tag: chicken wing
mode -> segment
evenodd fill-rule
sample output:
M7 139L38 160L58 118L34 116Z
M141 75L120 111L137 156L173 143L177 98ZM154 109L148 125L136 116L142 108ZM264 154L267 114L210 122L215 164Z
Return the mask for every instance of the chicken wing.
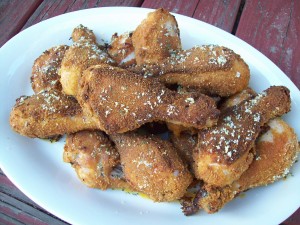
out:
M170 142L161 139L153 135L151 136L146 136L135 133L131 133L115 134L110 136L115 144L120 156L121 161L123 168L124 174L128 182L137 190L147 195L155 201L173 201L183 196L192 179L191 175L177 154L176 151Z
M95 36L92 31L85 27L81 25L74 29L72 36L74 42L65 53L65 55L61 63L61 67L59 71L60 76L60 80L62 87L64 93L69 95L76 96L78 83L79 80L83 71L90 66L99 64L100 63L106 63L110 64L115 65L115 63L103 49L97 44L95 40Z
M299 145L297 137L293 129L280 118L275 118L268 123L270 130L259 137L255 146L256 152L256 157L249 167L242 175L239 179L231 184L221 188L212 186L207 184L202 187L199 192L194 203L209 213L214 213L221 209L222 207L240 193L249 189L260 186L265 186L287 176L291 167L296 160L299 152Z
M63 159L65 163L70 163L75 170L80 180L88 186L94 188L98 188L104 190L108 188L129 188L130 186L126 181L120 163L120 158L119 154L105 134L100 131L81 131L76 133L68 135L66 139L66 143L64 148Z
M35 93L37 93L43 90L47 90L54 89L60 91L62 90L62 88L59 80L60 76L58 75L58 71L61 65L61 62L64 56L65 52L68 48L68 46L64 45L60 45L51 48L47 50L40 56L35 60L32 68L31 83L32 88Z
M143 65L130 68L131 71L137 73L142 74L147 77L150 76L157 76L163 83L170 84L177 84L186 87L195 87L203 93L211 95L216 95L224 97L230 96L241 91L247 87L249 83L250 75L249 67L240 56L233 51L225 47L213 45L205 45L201 46L197 46L188 50L183 50L175 53L161 62L154 65Z
M189 95L181 95L166 88L163 84L152 78L144 78L140 76L123 69L103 64L91 67L84 72L80 82L77 98L80 104L85 111L85 114L98 119L98 127L102 130L109 134L116 133L121 133L135 129L148 122L157 121L164 121L199 128L210 127L216 123L219 112L216 108L214 100L207 96L191 94Z
M174 16L164 9L161 8L149 13L147 18L143 20L133 33L132 40L133 45L135 50L136 61L138 65L147 64L155 64L160 62L167 57L173 52L181 49L181 43L179 31L177 22Z
M86 129L95 129L97 128L93 118L85 117L79 104L74 98L65 95L59 91L53 90L46 90L29 97L23 96L18 99L10 114L10 124L13 130L22 135L30 137L48 138L67 133L71 133Z
M262 126L273 118L281 115L289 111L291 102L288 88L280 86L272 86L254 98L247 100L236 106L232 107L227 110L223 111L216 127L198 132L198 144L194 151L193 156L195 162L194 166L195 176L200 179L209 184L217 186L225 186L238 179L241 175L249 166L253 159L253 155L250 151L254 145L256 139L260 132Z
M131 66L136 65L136 62L134 48L132 42L132 32L127 32L119 36L116 32L112 37L112 39L110 44L108 48L108 53L112 59L116 61L116 62L120 67L125 68Z

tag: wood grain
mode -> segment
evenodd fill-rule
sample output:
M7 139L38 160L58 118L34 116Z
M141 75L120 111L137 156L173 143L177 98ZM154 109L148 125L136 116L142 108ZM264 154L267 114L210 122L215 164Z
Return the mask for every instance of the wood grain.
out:
M293 80L296 85L300 88L300 66L299 62L300 54L300 35L299 37L300 31L300 1L296 0L275 0L271 1L257 0L252 0L246 2L236 34L236 35L250 44L259 50L274 62L278 66Z
M24 29L39 22L49 18L69 12L70 12L83 9L99 7L116 6L133 6L137 7L141 6L141 5L143 1L141 0L104 0L100 1L96 0L76 0L78 1L72 0L46 0L41 3L41 4L37 9L32 15L26 23L23 28Z
M156 8L163 7L172 12L181 14L193 17L209 23L227 31L232 32L235 21L237 26L236 35L243 39L261 51L281 68L294 82L300 88L300 45L299 41L300 33L300 0L275 0L271 1L259 0L195 0L187 1L175 0L159 1L149 0L49 0L0 0L0 47L6 41L21 30L34 24L57 15L82 9L109 6L133 6L151 8ZM67 223L52 215L32 201L17 188L11 182L0 169L0 224L10 225L29 224L35 224L39 225L50 224L66 225ZM300 225L300 208L293 215L280 225ZM236 22L237 15L240 7L243 2L245 2L239 23Z
M163 1L165 0L152 1L154 0L145 0L142 5L142 7L147 8L151 8L155 9L159 8L163 8L171 12L180 14L192 17L194 13L196 7L199 1L200 0L191 0L187 1L175 0Z
M0 224L30 224L43 225L48 224L67 225L67 223L61 220L48 212L39 206L22 193L5 175L0 169Z
M28 0L24 1L14 0L1 0L0 3L0 47L5 43L11 38L19 32L30 16L40 4L43 0Z
M201 0L197 6L197 7L193 16L196 19L198 19L208 23L229 32L232 32L233 28L238 12L241 2L241 0L227 0L223 1L217 0Z

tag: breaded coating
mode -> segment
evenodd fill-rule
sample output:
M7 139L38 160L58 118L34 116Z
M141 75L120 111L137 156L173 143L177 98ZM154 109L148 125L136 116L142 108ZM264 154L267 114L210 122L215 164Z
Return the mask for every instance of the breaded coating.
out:
M72 133L86 129L97 129L96 124L92 120L92 118L85 117L80 106L76 100L72 97L65 95L59 91L53 90L46 90L29 97L23 96L18 99L10 114L10 124L13 130L22 135L33 138L37 137L40 138L49 138L57 135L61 135L67 133Z
M222 187L229 184L238 179L249 166L253 159L253 154L249 152L254 146L256 138L260 133L261 127L271 119L282 115L290 110L291 102L289 91L286 87L280 86L272 86L252 99L247 100L236 106L232 107L227 110L223 111L216 126L210 129L205 130L198 132L198 144L194 151L193 157L195 162L194 167L195 176L200 179L209 184Z
M233 199L238 194L251 188L261 186L265 186L287 176L291 167L296 160L299 152L299 146L297 136L292 128L281 119L279 118L275 118L268 123L270 130L259 137L255 146L256 152L256 158L238 180L233 183L222 188L215 187L207 184L202 187L195 202L208 213L214 213L221 209L224 205Z
M171 134L170 139L171 142L174 146L177 151L178 154L183 161L188 165L190 170L194 169L192 167L194 163L193 156L193 150L197 145L197 140L198 142L197 135L193 135L189 133L183 133L179 136L177 136L173 134Z
M125 68L127 67L136 65L136 62L134 48L132 42L132 32L126 32L123 34L119 36L116 32L112 37L111 42L108 48L108 53L111 58L116 61L116 62L120 67Z
M121 133L135 129L146 123L154 121L162 121L174 123L189 127L194 127L199 129L211 126L215 124L218 118L219 112L216 108L214 100L207 96L191 94L189 95L181 95L174 91L169 90L162 84L154 78L146 78L120 68L103 64L90 67L84 72L80 82L77 98L86 115L98 119L98 127L102 130L109 134L117 133Z
M126 182L120 163L120 158L119 154L112 144L108 137L102 131L82 131L68 135L66 139L66 143L64 147L63 159L65 163L70 163L75 170L80 180L88 186L94 188L98 188L104 190L108 188L129 188L129 184Z
M161 62L160 62L155 65L148 65L132 67L130 70L136 73L142 74L145 76L157 76L163 83L170 84L177 84L186 87L195 87L204 94L215 95L223 97L227 97L237 93L245 89L249 85L250 74L249 67L240 56L230 49L222 46L212 45L195 46L188 50L183 50L175 53Z
M32 68L31 83L32 88L35 93L37 93L43 90L47 90L54 89L60 91L62 90L62 88L59 80L60 76L58 75L58 71L61 65L61 62L64 56L65 52L68 48L68 46L64 45L60 45L51 48L47 50L35 60Z
M95 41L92 31L85 27L81 25L74 29L72 36L76 40L69 48L65 53L65 55L61 63L61 67L59 71L60 76L60 80L62 87L64 93L68 95L76 96L77 91L78 87L78 82L80 78L83 71L92 65L96 65L102 63L106 63L110 64L115 65L115 62L109 56Z
M176 51L181 50L181 45L180 34L177 22L174 16L164 9L160 8L148 14L147 18L143 20L133 33L132 37L132 41L135 51L137 65L149 64L153 64L160 63L164 59L170 56L170 54Z
M171 143L165 140L162 140L156 136L147 136L134 133L125 133L123 134L115 134L110 136L112 140L113 140L120 155L121 163L123 167L124 174L128 182L137 190L149 196L153 201L172 201L181 198L184 194L187 188L192 181L192 177L185 165L179 157Z
M256 93L254 90L249 87L247 87L247 88L240 92L227 98L220 104L219 108L221 111L225 110L230 107L232 107L241 103L242 101L255 97Z
M76 42L84 39L85 40L89 40L91 42L96 43L96 37L92 30L86 27L81 24L74 28L74 29L72 33L72 38L73 42Z
M181 134L182 133L197 134L199 130L193 127L189 127L183 126L179 124L169 123L167 122L166 124L169 130L173 134L177 137L179 137ZM192 88L192 89L179 86L177 88L177 92L182 95L188 95L186 96L193 94L197 95L201 95L201 93L199 90ZM215 100L214 97L213 99ZM216 103L217 105L217 102Z
M173 133L172 134L178 137L180 137L181 133L197 134L198 133L198 129L197 129L193 127L181 126L183 125L171 123L166 123L167 126L169 131Z
M14 130L24 136L33 137L46 138L67 133L73 133L81 130L90 129L97 129L105 131L108 133L119 133L135 129L148 122L159 120L180 124L186 126L193 126L197 128L209 127L216 123L219 113L212 98L202 95L181 95L164 87L161 83L154 79L145 78L122 69L105 65L98 65L87 70L84 77L80 94L82 109L75 99L55 90L45 91L29 97L20 98L12 110L10 117L10 124Z

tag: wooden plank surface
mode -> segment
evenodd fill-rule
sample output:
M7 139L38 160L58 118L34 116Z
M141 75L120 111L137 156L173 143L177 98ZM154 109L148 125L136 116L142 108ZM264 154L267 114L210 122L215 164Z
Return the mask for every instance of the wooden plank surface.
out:
M172 0L165 1L161 0L157 1L151 0L75 0L28 0L24 1L14 0L0 0L0 47L1 45L1 40L5 40L19 31L23 25L23 29L36 23L60 14L77 10L96 7L111 6L140 6L150 8L156 8L163 7L172 12L178 13L196 18L214 25L229 32L233 32L235 24L237 26L236 35L243 39L261 51L270 58L300 87L300 45L299 41L300 27L300 0L275 0L271 1L259 0L195 0L188 1ZM4 175L0 168L0 224L39 224L61 224L66 225L67 223L50 214L33 202L15 187L8 178ZM300 208L293 215L280 225L300 225ZM240 22L236 23L239 10L243 4Z
M198 19L213 25L222 29L228 32L232 32L234 25L238 12L241 2L241 0L228 0L224 1L216 0L201 0L197 6L197 7L193 16L196 19Z
M171 12L180 14L192 17L194 13L195 9L199 2L199 0L191 0L187 1L177 0L168 1L160 0L156 1L150 0L145 0L142 5L142 7L147 8L151 8L155 9L159 8L163 8Z
M99 7L116 6L128 6L137 7L141 6L143 0L104 0L100 1L94 0L76 0L78 1L70 0L46 0L41 3L41 4L37 9L32 15L26 23L23 28L24 29L39 22L49 18L69 12L70 12L83 9Z
M200 0L183 1L179 0L167 1L159 0L161 1L145 0L141 7L157 9L161 7L166 9L171 12L177 13L195 18L203 21L218 27L228 32L232 32L239 8L241 4L241 0L228 0L224 1L216 0Z
M5 175L0 168L0 224L31 224L42 225L49 224L66 225L69 224L65 222L51 214L39 206L21 192Z
M246 2L237 30L236 35L259 50L274 62L278 66L293 80L296 85L300 88L300 66L299 62L300 56L300 40L298 35L300 34L300 1L296 0L275 0L271 1L257 0L246 1Z
M28 0L24 1L16 0L0 0L0 47L11 38L20 31L28 19L40 4L43 0Z
M300 1L296 0L275 0L271 1L259 0L247 0L243 9L236 33L237 36L253 46L264 54L269 58L281 69L287 74L296 85L300 89L300 65L299 61L300 57L300 7ZM300 207L292 216L282 223L282 225L300 225Z

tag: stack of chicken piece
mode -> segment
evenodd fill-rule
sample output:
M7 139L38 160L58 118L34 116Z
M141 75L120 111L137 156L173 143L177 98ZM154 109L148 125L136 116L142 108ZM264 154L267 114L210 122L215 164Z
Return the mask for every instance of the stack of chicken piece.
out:
M10 122L12 129L22 135L33 138L52 138L67 134L63 160L73 166L80 180L90 187L104 190L110 188L126 188L146 194L154 201L168 201L181 200L183 211L186 215L192 215L202 208L209 213L216 212L240 193L250 188L269 184L285 176L296 159L299 148L297 137L292 128L279 117L291 110L291 101L288 88L281 86L273 86L258 94L248 87L250 76L249 67L240 56L233 51L223 46L209 45L196 46L187 50L182 49L178 25L175 17L163 9L158 9L149 14L133 32L128 32L121 35L114 34L108 47L97 44L95 33L81 24L72 31L72 46L56 46L48 50L35 60L32 71L31 82L35 95L19 97L10 115ZM169 138L164 138L148 130L150 124L154 129L164 125ZM189 191L195 187L198 187L196 194Z

